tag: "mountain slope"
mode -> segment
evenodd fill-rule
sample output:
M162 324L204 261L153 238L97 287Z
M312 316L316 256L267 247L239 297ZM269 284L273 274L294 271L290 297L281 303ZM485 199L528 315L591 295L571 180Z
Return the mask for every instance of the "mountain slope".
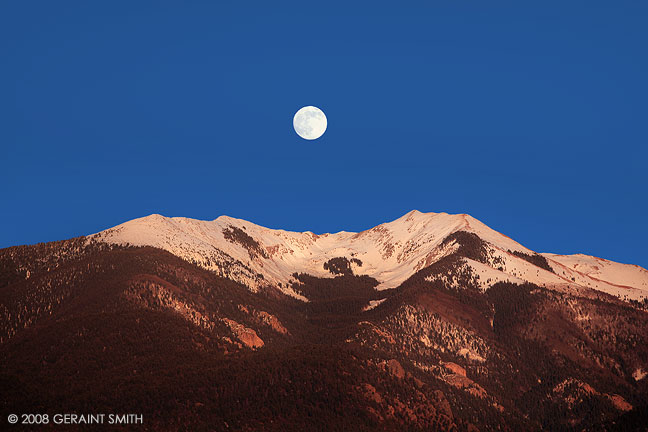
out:
M605 292L610 289L641 290L645 270L588 257L573 258L534 253L468 216L412 212L394 221L360 233L314 234L272 230L225 216L209 222L155 215L130 222L90 237L0 250L0 419L20 412L132 412L144 414L145 423L136 430L238 430L247 431L358 430L410 431L644 430L648 401L648 311L645 303L620 299ZM31 425L16 425L13 430L31 430Z
M472 232L488 245L489 260L482 265L466 264L484 280L518 282L522 281L562 289L595 289L621 298L641 301L648 296L648 271L634 266L627 266L583 255L572 258L550 254L537 254L504 235L493 230L471 216L412 211L398 219L359 233L343 232L317 235L311 232L293 232L269 229L243 220L222 216L212 221L201 221L185 218L168 218L156 215L134 220L90 236L93 240L115 244L158 247L197 264L257 289L262 286L277 286L287 294L299 297L290 287L295 272L303 272L321 277L330 274L324 268L325 262L338 257L355 258L360 264L353 264L355 274L363 274L379 280L378 289L395 288L414 273L453 252L454 244L442 242L455 232ZM584 270L590 269L602 268L606 271Z

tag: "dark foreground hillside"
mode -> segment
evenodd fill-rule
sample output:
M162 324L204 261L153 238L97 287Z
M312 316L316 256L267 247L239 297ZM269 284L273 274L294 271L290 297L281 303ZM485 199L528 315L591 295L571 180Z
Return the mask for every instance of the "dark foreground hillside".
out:
M293 287L311 301L306 303L290 298L269 286L256 292L158 249L110 247L102 244L86 245L84 239L0 250L0 412L3 430L88 430L88 426L11 426L5 421L10 413L135 413L144 415L143 425L130 425L133 430L351 431L600 430L645 430L648 383L635 374L648 357L648 313L618 301L552 291L533 285L497 284L482 293L460 266L463 258L480 259L479 242L469 237L457 252L418 272L397 289L377 292L375 279L353 275L344 257L330 262L331 279L295 274Z

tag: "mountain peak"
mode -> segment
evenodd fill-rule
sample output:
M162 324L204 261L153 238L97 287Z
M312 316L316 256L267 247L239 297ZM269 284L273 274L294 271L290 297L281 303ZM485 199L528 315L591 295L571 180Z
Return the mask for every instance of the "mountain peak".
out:
M425 214L419 211L420 210L413 209L404 215L404 216L411 217Z
M177 217L169 218L156 214L133 220L91 236L98 240L110 243L157 247L214 271L229 268L228 276L255 289L265 284L280 287L287 294L299 297L290 287L294 273L306 273L319 277L330 277L326 263L333 259L354 259L362 262L355 271L378 280L378 289L395 288L418 271L457 251L463 240L454 233L466 232L476 236L483 245L479 255L482 262L476 262L466 255L466 271L492 281L530 282L545 286L565 287L572 285L604 291L617 296L641 300L648 292L648 273L639 267L631 267L611 262L603 264L596 258L578 255L571 258L547 254L539 255L467 214L428 213L412 210L397 219L358 233L344 231L317 235L310 232L294 232L267 228L245 220L223 215L211 221L206 221Z
M648 317L645 302L624 303L608 293L626 300L640 300L648 291L648 273L637 268L583 255L538 255L468 215L412 211L395 220L359 233L312 234L271 229L225 215L210 221L153 214L99 233L86 242L82 239L0 250L1 278L5 301L0 312L0 346L14 363L11 382L32 379L27 388L62 379L42 379L41 371L84 379L85 391L104 403L104 386L97 390L96 360L121 362L108 367L110 383L123 380L125 371L141 377L135 394L160 394L169 386L187 390L181 400L201 402L182 404L181 417L193 406L197 416L240 409L240 419L267 408L267 395L280 387L283 395L298 395L286 412L292 418L300 398L311 398L301 409L309 417L322 387L336 389L336 399L351 403L336 406L344 421L329 428L382 429L376 420L366 428L350 427L348 412L367 398L367 416L378 411L415 422L393 430L448 430L449 420L465 416L451 431L474 422L480 412L493 423L482 429L539 429L548 424L540 415L553 416L583 401L574 411L589 417L583 427L590 426L591 405L614 412L630 411L645 389ZM523 427L529 416L515 418L519 397L547 409L530 411L538 420L535 427ZM241 410L236 401L258 396L259 405ZM467 404L454 410L441 398L448 389L451 403L461 403L465 391ZM261 351L258 356L229 355L247 350ZM33 399L19 399L15 406L33 406ZM43 367L44 359L55 359L57 368ZM198 359L182 370L177 367L188 358ZM270 408L267 421L282 419ZM72 354L60 341L74 341ZM441 407L449 416L440 419L435 407ZM231 428L243 429L235 416ZM61 398L48 389L52 403ZM74 402L79 385L68 394ZM435 398L427 405L420 405L426 396ZM339 396L343 385L351 397ZM133 351L132 340L143 346ZM312 386L314 370L319 384ZM247 385L248 394L236 393ZM127 247L106 247L106 242ZM24 373L28 363L34 373ZM213 409L202 409L211 400ZM4 343L17 336L17 343Z

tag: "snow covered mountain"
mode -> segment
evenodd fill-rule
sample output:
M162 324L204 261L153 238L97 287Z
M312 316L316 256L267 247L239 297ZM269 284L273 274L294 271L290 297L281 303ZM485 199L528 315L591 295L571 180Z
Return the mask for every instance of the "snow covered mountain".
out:
M538 254L469 216L413 212L360 233L313 234L269 229L227 215L208 221L150 215L86 237L0 249L0 381L5 384L0 395L0 417L48 406L50 414L74 408L87 413L101 406L114 413L126 406L152 420L149 430L356 430L360 431L645 430L648 406L648 272L642 268L583 255Z
M648 297L648 271L638 266L622 264L584 255L565 256L546 253L538 254L466 214L424 213L414 210L395 220L358 233L344 232L317 235L311 232L293 232L266 228L244 220L223 216L209 222L179 217L170 218L155 214L128 222L90 236L91 241L161 248L179 257L249 286L253 290L270 285L303 300L307 300L293 289L294 273L305 273L319 277L331 276L325 265L329 260L342 257L348 260L354 274L371 276L379 282L377 289L395 288L417 272L456 251L461 244L454 234L461 232L475 234L482 243L485 252L481 259L464 258L462 271L471 273L473 282L484 290L499 281L526 282L557 290L601 291L625 300L642 300Z

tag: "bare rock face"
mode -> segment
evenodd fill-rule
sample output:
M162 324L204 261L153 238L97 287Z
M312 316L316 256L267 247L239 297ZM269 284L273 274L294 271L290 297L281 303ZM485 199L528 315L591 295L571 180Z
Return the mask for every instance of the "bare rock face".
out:
M260 324L271 327L275 331L283 335L289 335L290 333L286 328L276 316L265 311L255 309L250 306L238 305L238 309L246 314L251 316L257 324Z
M260 338L254 330L244 326L233 320L225 318L223 320L231 330L234 335L241 343L249 348L256 349L264 346L264 341Z
M456 373L452 373L445 376L444 379L446 382L454 387L461 389L472 395L476 397L483 398L487 398L487 393L483 387L476 383L472 380L466 377Z
M455 363L449 362L443 364L443 365L446 369L452 373L465 377L466 377L466 370L462 367Z
M450 404L442 391L436 390L433 394L433 400L436 406L440 413L452 419L453 415Z
M366 398L375 402L376 403L381 404L383 403L383 399L381 395L377 392L376 388L370 384L367 383L363 384L362 389Z
M213 329L214 325L213 320L206 314L201 311L199 306L183 299L177 294L179 290L176 286L164 281L157 277L152 275L140 275L131 281L128 288L123 293L124 297L145 307L153 309L166 309L180 316L198 326L208 329Z
M615 407L621 411L629 411L633 409L633 406L629 403L621 396L616 394L611 394L613 395L607 395L607 396Z
M259 311L255 314L261 322L271 327L275 331L279 333L284 335L289 334L289 332L280 321L277 317L271 314L264 311Z
M639 381L646 377L648 374L648 372L645 371L640 368L634 371L632 375L635 381Z
M395 359L392 359L387 362L387 370L393 375L402 380L405 376L405 371L399 361Z

